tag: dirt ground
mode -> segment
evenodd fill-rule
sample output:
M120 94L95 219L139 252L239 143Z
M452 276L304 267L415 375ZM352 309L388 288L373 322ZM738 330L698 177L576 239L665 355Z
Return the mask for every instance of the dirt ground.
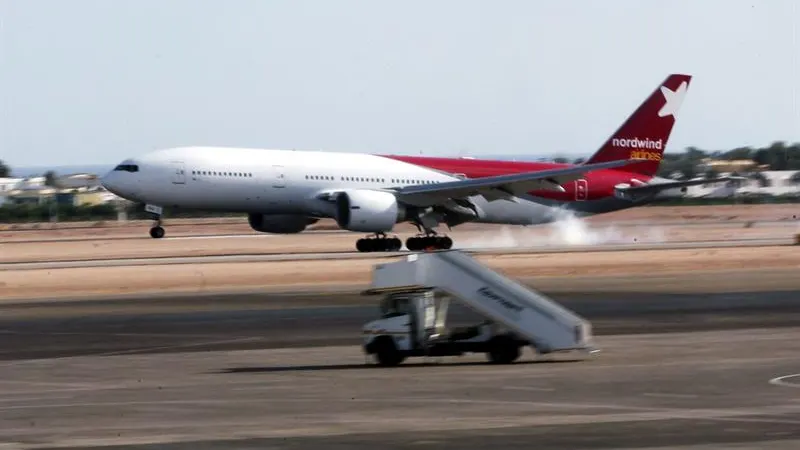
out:
M742 205L647 207L641 207L593 217L587 220L588 223L611 224L653 222L674 224L743 221L791 221L800 219L800 204L782 204L780 205ZM151 221L123 221L17 224L0 224L0 242L8 242L16 240L47 239L58 239L82 237L146 237ZM168 236L231 234L260 234L249 227L246 217L234 218L192 219L164 219ZM308 230L329 230L338 229L332 220L322 220ZM474 224L465 224L456 228L464 231L486 229L486 225ZM402 225L397 228L398 233L411 233L415 231L414 226Z
M350 260L324 260L293 262L264 262L196 264L28 270L0 270L0 299L43 297L72 297L90 295L128 294L147 292L196 292L253 289L290 289L313 286L334 289L342 286L365 285L369 282L372 266L390 258ZM621 251L617 252L495 255L480 255L476 258L492 268L514 277L561 277L614 276L635 277L703 271L731 271L732 278L756 269L800 273L800 252L796 246L772 247Z
M308 286L337 288L368 283L373 265L385 259L373 259L288 262L224 263L31 270L0 269L0 299L43 297L68 297L174 291L187 292L256 289L291 289ZM458 248L507 248L578 244L582 245L624 243L696 242L714 240L767 239L791 239L800 229L795 219L796 205L754 205L747 206L640 208L581 221L532 227L493 226L469 224L449 232ZM357 233L305 233L297 235L271 235L255 233L241 220L208 220L176 221L168 226L168 238L157 240L139 236L146 232L147 222L97 228L45 229L26 231L7 231L0 233L0 263L114 258L352 251ZM747 275L754 270L800 273L800 252L797 246L784 247L763 247L554 254L481 255L478 259L514 277L594 277L615 276L631 278L702 271L731 271L731 278ZM252 235L215 238L207 235L226 233ZM207 237L171 239L182 234ZM48 238L56 238L49 242L22 242ZM85 240L57 241L66 238L89 238ZM751 221L770 221L754 225Z
M349 232L307 232L291 235L277 235L254 232L242 219L177 219L167 226L167 238L151 239L146 233L148 222L93 228L66 228L67 224L42 224L42 227L66 226L61 228L0 232L0 263L147 257L161 257L316 252L354 252L355 242L362 235ZM454 239L456 248L468 249L473 248L543 247L555 245L635 244L756 239L791 239L800 232L800 220L791 219L797 205L746 205L742 206L694 207L646 207L593 218L526 227L478 224L466 224L445 232ZM413 226L403 225L397 228L397 235L402 239L417 233ZM209 238L177 239L192 236Z

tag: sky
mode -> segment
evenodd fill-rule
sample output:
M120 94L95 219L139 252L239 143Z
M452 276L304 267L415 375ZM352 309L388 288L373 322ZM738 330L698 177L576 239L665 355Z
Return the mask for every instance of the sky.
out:
M712 150L767 145L776 140L800 142L800 2L789 0L552 1L524 0L440 0L434 1L312 0L0 0L0 158L12 166L51 166L75 164L111 164L161 147L209 145L357 152L438 155L562 155L589 156L670 73L689 73L693 79L666 151L682 151L687 145Z

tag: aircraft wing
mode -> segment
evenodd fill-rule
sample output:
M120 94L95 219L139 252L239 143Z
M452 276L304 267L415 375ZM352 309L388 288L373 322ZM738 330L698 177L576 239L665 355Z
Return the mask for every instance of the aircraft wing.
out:
M442 205L454 199L463 199L473 196L481 196L490 201L504 199L513 201L516 196L535 190L543 189L564 192L563 184L581 178L589 171L619 167L641 162L643 159L627 159L591 164L586 164L563 168L498 176L453 181L440 183L408 186L392 189L398 200L403 203L420 207Z

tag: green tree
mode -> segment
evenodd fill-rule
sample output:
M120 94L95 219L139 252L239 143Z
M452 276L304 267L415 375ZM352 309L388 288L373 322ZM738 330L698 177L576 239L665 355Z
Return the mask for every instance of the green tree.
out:
M788 170L800 170L800 142L793 144L786 148L787 166Z
M45 180L45 185L51 187L58 187L57 184L57 176L55 172L51 170L50 170L46 172L45 172L44 176Z
M723 153L721 156L724 159L729 160L733 160L752 159L752 155L755 153L752 148L748 147L741 147Z
M691 161L696 162L708 157L709 156L706 152L696 148L697 147L688 147L686 150L686 157Z
M781 141L776 141L767 148L770 156L770 170L788 170L789 164L788 152L785 143Z
M761 165L770 165L771 161L770 154L767 149L761 148L754 152L752 159L756 164Z
M762 166L767 166L768 170L800 170L800 143L795 143L788 146L786 142L780 141L775 141L768 146L757 148L747 146L735 148L727 151L707 151L701 150L695 147L688 147L681 156L681 160L689 160L694 165L698 164L703 158L709 158L730 160L749 159L755 163ZM666 156L664 163L668 162ZM674 171L674 166L669 168Z
M11 170L9 166L2 160L0 160L0 178L10 177L11 175Z

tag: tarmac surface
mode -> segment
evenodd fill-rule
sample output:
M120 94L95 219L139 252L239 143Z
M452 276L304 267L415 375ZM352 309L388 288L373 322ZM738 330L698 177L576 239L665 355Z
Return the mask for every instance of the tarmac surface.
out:
M104 444L106 449L267 449L422 448L463 449L666 448L699 449L761 448L792 449L800 447L800 374L800 339L800 291L665 295L594 291L550 294L592 321L601 352L584 361L564 356L536 359L529 350L518 364L499 366L487 364L483 355L406 362L398 368L382 369L369 365L358 347L360 326L377 315L375 301L345 293L214 295L0 305L0 448L89 448ZM462 309L452 311L457 323L468 321L470 313Z

